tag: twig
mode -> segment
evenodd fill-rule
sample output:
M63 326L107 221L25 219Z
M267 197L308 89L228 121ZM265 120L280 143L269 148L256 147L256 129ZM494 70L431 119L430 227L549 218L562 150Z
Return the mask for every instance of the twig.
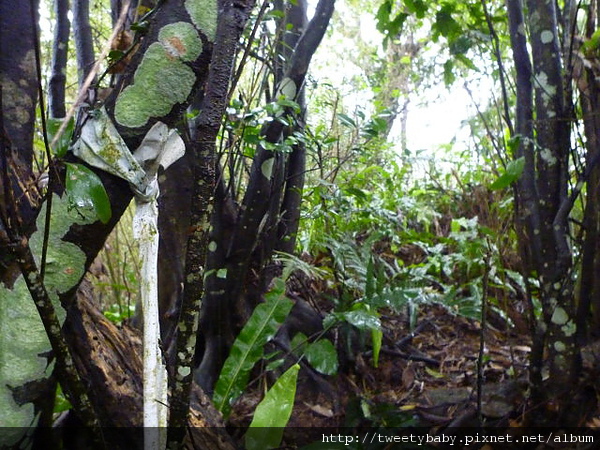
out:
M401 347L406 344L408 343L426 327L424 326L430 325L430 324L429 320L426 320L422 322L410 333L397 341L395 344L397 347Z
M483 370L483 362L485 354L485 333L487 326L487 321L486 317L487 313L487 293L489 281L490 267L489 254L486 250L486 254L484 257L484 264L485 264L482 282L482 294L481 315L480 338L480 342L477 363L477 415L480 426L483 424L482 404L484 375ZM489 242L485 241L488 243L487 247L489 250Z
M428 357L410 353L406 353L399 350L393 349L386 347L382 347L380 351L382 353L394 356L398 356L405 359L412 361L416 361L423 362L436 366L440 366L441 364L440 362L434 359ZM371 350L365 352L365 355L373 354Z

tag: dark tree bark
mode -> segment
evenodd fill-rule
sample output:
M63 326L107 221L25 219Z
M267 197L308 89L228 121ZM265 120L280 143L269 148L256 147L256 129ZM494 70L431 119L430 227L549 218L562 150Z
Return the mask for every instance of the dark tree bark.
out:
M597 274L600 273L600 121L596 113L600 107L600 86L597 78L600 74L600 67L596 64L589 64L581 48L577 48L575 66L573 77L579 90L586 141L586 167L587 187L585 196L584 229L585 235L582 247L581 266L581 274L579 280L577 315L578 345L583 346L591 339L595 339L599 336L600 324L600 279ZM586 38L590 40L597 27L597 1L592 1L588 8L588 15L585 33Z
M0 115L2 115L0 173L0 206L3 217L11 218L16 222L11 225L30 231L40 199L33 171L34 154L33 149L33 134L35 122L35 109L38 97L35 58L35 46L38 2L20 2L2 1L0 5ZM4 249L0 252L0 281L12 283L15 273L6 259L9 252ZM16 205L8 205L6 195L10 188ZM12 276L7 273L12 271Z
M579 355L576 338L577 334L572 273L573 257L569 244L569 218L577 191L577 187L569 197L567 182L569 178L570 133L569 114L565 104L569 91L564 82L556 4L552 2L529 0L525 2L528 12L527 20L523 15L523 4L518 1L507 1L509 23L517 80L516 136L520 141L515 157L524 157L525 167L523 174L516 184L517 228L527 277L536 277L539 282L539 294L542 305L542 316L535 325L531 361L532 401L540 405L550 401L557 403L557 417L566 421L570 420L569 413L572 409L573 387L577 385ZM551 376L545 381L541 375L545 367ZM529 43L523 30L529 29Z
M94 53L92 33L89 17L89 0L73 0L72 10L73 12L73 29L77 61L79 80L79 85L81 85L94 65L95 60Z
M185 270L183 302L181 306L176 349L176 361L173 369L172 388L173 406L171 410L170 425L174 430L182 430L188 413L188 403L193 377L195 346L189 344L195 342L198 328L198 320L204 289L204 272L209 246L210 220L214 203L215 175L215 143L221 124L223 113L227 105L229 88L238 42L255 1L239 0L220 0L219 5L220 14L208 80L205 90L196 127L191 137L192 173L194 182L192 190L190 226L185 257ZM172 441L181 442L181 436L173 435Z
M48 104L49 115L53 118L62 118L66 116L65 101L66 69L68 53L68 46L70 31L70 23L68 18L69 4L68 0L54 0L54 10L56 18L56 22L54 32L54 39L52 45L52 53L51 74L49 83Z
M212 218L213 234L209 239L217 244L215 250L210 253L207 265L206 287L200 326L200 364L196 372L196 381L207 391L211 392L230 347L237 333L267 287L264 283L271 279L260 276L265 264L269 261L276 242L279 219L286 181L291 179L285 171L288 158L284 153L270 150L259 146L253 159L243 200L239 210L235 207L234 194L222 185L217 188L217 195L232 196L229 200L225 199L217 213L223 214ZM304 30L287 59L281 79L276 77L278 95L285 94L287 99L295 101L301 98L301 93L310 62L325 32L334 8L334 1L322 0L318 4L314 16ZM280 144L291 130L280 121L274 120L264 127L262 134L268 143ZM283 115L298 120L292 108L286 107ZM303 21L302 16L293 15L297 25ZM293 168L298 176L298 154ZM295 39L294 31L285 39ZM300 186L297 176L294 181Z
M295 144L287 162L285 178L285 189L279 215L279 224L273 223L269 229L273 230L269 241L275 243L275 250L287 253L293 253L295 247L300 218L300 209L304 184L306 164L306 147L303 141ZM308 23L306 13L306 2L302 0L294 4L289 5L286 15L284 36L277 52L283 56L280 60L280 66L276 76L277 86L281 83L293 55L294 50ZM303 84L296 98L300 111L297 115L294 127L291 131L303 133L304 127L306 108L305 89Z

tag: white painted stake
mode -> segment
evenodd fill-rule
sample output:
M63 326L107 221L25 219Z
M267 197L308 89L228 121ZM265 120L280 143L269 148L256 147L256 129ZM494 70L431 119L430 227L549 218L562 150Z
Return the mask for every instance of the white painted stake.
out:
M135 193L136 211L133 221L133 234L139 245L140 256L142 261L141 299L143 316L143 391L144 449L149 450L162 450L166 448L166 431L168 416L168 394L167 375L159 345L160 332L158 306L158 291L157 280L159 235L157 199L159 194L157 175L159 166L166 168L184 154L185 146L180 136L173 130L169 130L165 124L158 122L149 130L139 148L132 155L104 110L102 108L96 115L88 120L81 131L80 139L76 142L72 149L74 153L89 164L127 180Z
M144 408L143 413L144 427L144 446L146 450L164 449L166 445L166 435L164 431L167 425L168 404L166 378L166 372L158 343L160 336L159 316L158 312L157 261L159 238L157 222L158 214L156 198L150 201L140 201L136 196L136 211L133 221L133 231L134 237L138 242L142 265L141 298L143 317L143 386Z

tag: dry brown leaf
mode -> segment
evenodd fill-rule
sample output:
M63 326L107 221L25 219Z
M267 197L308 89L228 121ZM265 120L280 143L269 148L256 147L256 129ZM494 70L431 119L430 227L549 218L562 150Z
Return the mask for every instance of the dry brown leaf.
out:
M329 408L319 405L313 405L306 402L303 402L310 410L321 416L329 418L333 417L334 415L333 411Z

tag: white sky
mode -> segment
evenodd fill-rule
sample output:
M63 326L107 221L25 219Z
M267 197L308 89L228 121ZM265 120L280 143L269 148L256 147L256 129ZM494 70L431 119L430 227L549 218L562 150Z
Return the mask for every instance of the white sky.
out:
M430 88L423 88L417 93L411 95L407 124L407 146L411 151L424 150L432 156L440 146L450 143L454 138L458 142L468 140L468 129L461 129L462 122L475 114L471 98L463 86L461 80L458 80L449 92L441 79L438 84ZM381 45L384 37L376 30L374 14L367 12L360 17L360 24L353 23L344 0L336 0L336 12L346 24L355 25L359 31L353 39L343 39L338 36L326 36L315 57L313 76L321 81L327 80L337 86L341 86L343 82L359 75L363 71L351 63L350 60L331 62L331 58L338 58L339 52L350 54L355 48L357 40L362 40L370 45L379 46L383 56ZM366 87L364 92L351 92L345 100L346 104L364 105L369 102L371 95ZM488 100L489 92L476 86L475 90L471 87L473 94L480 96L476 100L483 104ZM397 122L391 133L391 138L400 136ZM336 48L336 53L328 53L327 48ZM318 0L309 0L309 4L315 5Z

